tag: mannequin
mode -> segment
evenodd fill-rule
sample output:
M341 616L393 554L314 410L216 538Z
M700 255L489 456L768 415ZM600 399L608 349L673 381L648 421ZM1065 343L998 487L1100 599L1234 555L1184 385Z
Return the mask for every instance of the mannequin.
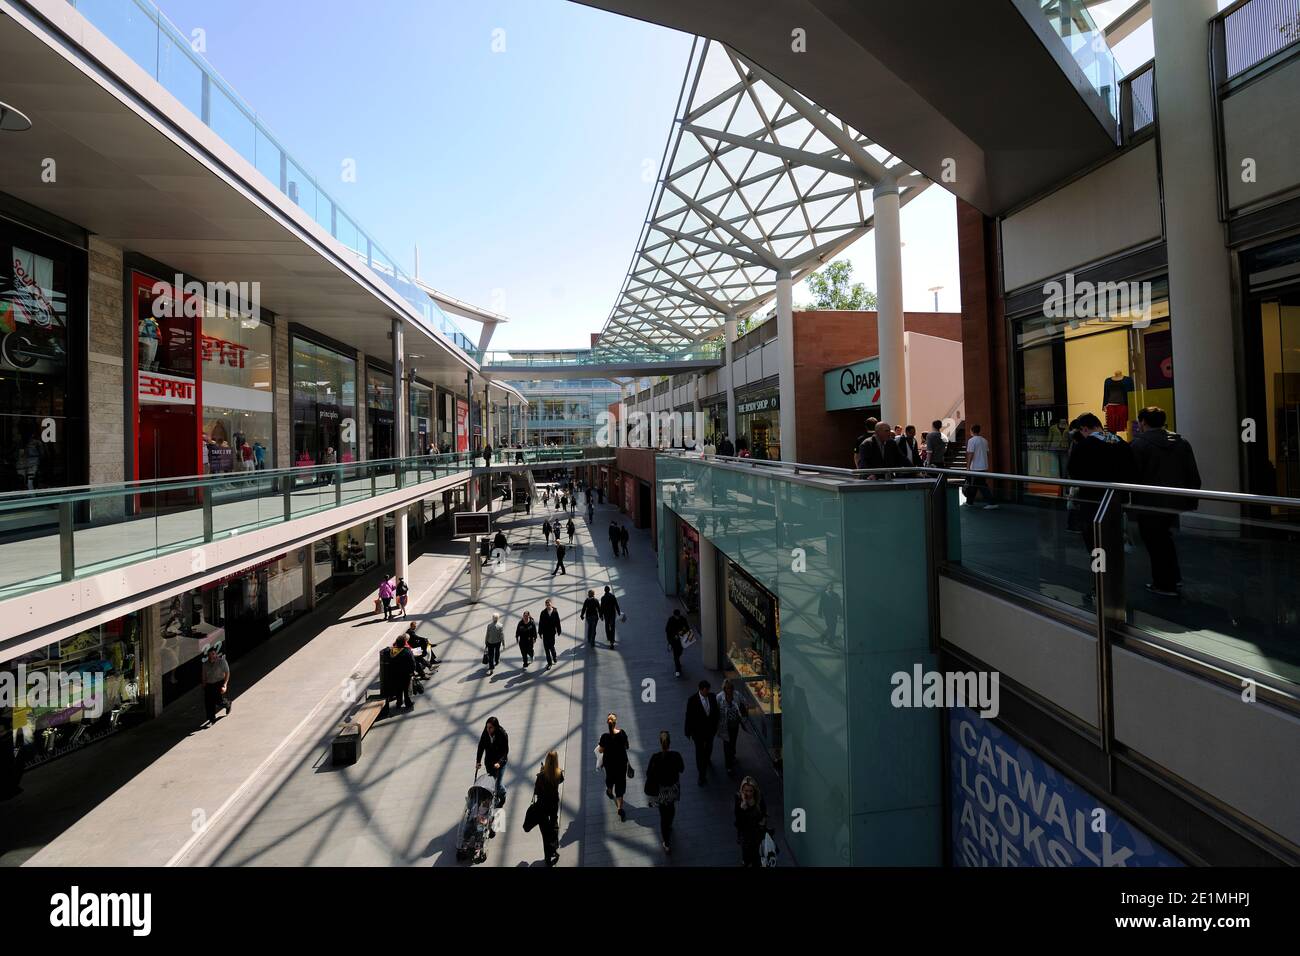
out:
M1121 370L1117 370L1103 382L1103 404L1106 429L1114 434L1127 431L1129 417L1128 396L1134 389L1133 379Z

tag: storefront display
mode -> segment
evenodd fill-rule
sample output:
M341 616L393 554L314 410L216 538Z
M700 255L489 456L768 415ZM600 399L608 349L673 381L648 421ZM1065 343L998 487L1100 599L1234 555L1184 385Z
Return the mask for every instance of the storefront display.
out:
M295 333L292 339L292 423L293 461L295 466L309 466L325 462L331 457L338 462L356 461L358 452L356 421L356 359Z
M1255 441L1246 444L1248 485L1250 493L1283 497L1300 497L1300 237L1294 236L1242 254L1241 267L1243 279L1250 287L1243 323L1247 417L1256 424Z
M392 374L372 364L368 364L366 370L367 460L387 459L395 456L395 439L394 382Z
M747 696L751 724L768 748L778 766L781 761L781 719L779 606L777 598L732 562L726 562L726 581L727 605L725 617L724 668L728 676Z
M1016 371L1019 390L1017 435L1021 469L1027 474L1047 478L1065 478L1069 444L1068 423L1087 411L1099 416L1108 430L1130 440L1138 411L1145 406L1157 405L1168 413L1171 431L1175 428L1174 371L1166 282L1154 283L1150 311L1135 311L1092 318L1063 320L1037 314L1013 321L1016 337Z
M199 341L203 386L202 422L209 449L209 471L218 472L211 454L213 446L231 451L228 456L222 456L223 470L250 471L274 467L274 420L272 372L273 327L264 320L231 314L208 303L203 316Z
M455 431L456 451L460 453L468 452L470 446L469 435L469 406L466 401L457 399L456 404L456 427Z
M377 566L379 560L378 539L376 522L371 520L333 535L333 576L339 581L338 588Z
M86 355L86 253L0 219L0 380L0 491L7 492L81 484L86 480L87 445L85 407Z
M737 429L739 437L746 439L752 457L762 459L780 459L780 442L779 393L773 389L749 396L737 402Z
M202 306L182 289L140 272L131 272L131 307L136 333L131 377L134 381L136 450L133 477L140 480L185 476L207 473L210 446L215 446L221 462L234 454L219 451L225 447L203 433L200 413L202 406L202 376L197 347Z
M435 441L433 415L433 390L419 383L412 383L409 389L410 420L409 425L409 453L423 456L434 453Z
M0 704L0 727L9 731L0 746L11 746L20 766L29 768L110 734L132 718L143 714L143 702L149 695L148 675L140 628L140 614L134 613L4 662L6 677L15 697Z
M689 613L698 613L700 606L700 578L699 557L700 545L698 532L685 522L679 522L679 547L677 561L677 591Z

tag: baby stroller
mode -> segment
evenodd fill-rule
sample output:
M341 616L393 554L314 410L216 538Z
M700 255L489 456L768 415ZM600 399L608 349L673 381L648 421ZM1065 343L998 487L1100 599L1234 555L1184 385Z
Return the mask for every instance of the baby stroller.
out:
M495 806L495 793L496 783L493 777L485 774L477 778L467 791L465 815L459 835L455 857L459 861L470 860L472 864L486 861L485 840L495 837L498 810Z

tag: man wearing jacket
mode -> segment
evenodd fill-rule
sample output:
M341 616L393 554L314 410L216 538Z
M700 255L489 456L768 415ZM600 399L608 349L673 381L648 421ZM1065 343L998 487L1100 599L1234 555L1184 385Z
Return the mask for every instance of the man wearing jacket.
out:
M1076 480L1107 483L1126 483L1134 480L1132 449L1120 438L1112 433L1105 431L1099 418L1094 413L1085 413L1075 420L1075 425L1082 439L1074 445L1067 462L1068 477ZM1078 513L1085 545L1091 559L1095 546L1093 522L1106 489L1081 487L1077 493Z
M684 731L686 736L694 742L699 786L705 786L710 765L714 740L717 734L719 725L719 708L717 698L711 691L709 682L704 680L699 683L699 692L688 700L687 705Z
M555 649L555 636L561 632L561 624L558 612L553 608L552 600L548 598L539 619L539 633L543 644L547 662L547 669L550 669L557 660Z
M489 717L479 741L476 758L476 777L479 770L485 768L487 773L494 778L496 785L496 807L502 807L505 801L505 790L501 782L508 755L508 736L500 726L496 717Z
M873 435L861 444L858 449L858 468L863 469L874 469L898 467L904 465L904 459L893 437L890 425L884 422L877 422ZM890 477L877 475L872 477Z
M1135 483L1156 486L1197 489L1202 485L1192 446L1181 436L1166 429L1167 415L1160 407L1150 406L1138 412L1138 430L1131 445L1134 462ZM1145 494L1134 496L1139 531L1150 558L1153 579L1145 587L1160 596L1176 597L1182 584L1180 567L1173 535L1179 524L1179 512L1196 508L1198 499L1176 495Z
M604 593L599 602L600 614L604 622L607 641L612 649L615 645L616 620L621 611L618 601L612 593L609 585L604 587Z

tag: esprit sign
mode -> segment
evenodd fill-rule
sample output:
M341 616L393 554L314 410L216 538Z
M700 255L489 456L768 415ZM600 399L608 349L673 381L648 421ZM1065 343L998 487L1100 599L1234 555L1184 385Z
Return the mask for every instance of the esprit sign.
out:
M881 381L878 357L865 359L851 365L835 368L824 373L825 406L827 411L869 407L880 404L881 394Z
M141 404L162 404L195 405L195 381L155 372L139 372L138 377L138 399Z

